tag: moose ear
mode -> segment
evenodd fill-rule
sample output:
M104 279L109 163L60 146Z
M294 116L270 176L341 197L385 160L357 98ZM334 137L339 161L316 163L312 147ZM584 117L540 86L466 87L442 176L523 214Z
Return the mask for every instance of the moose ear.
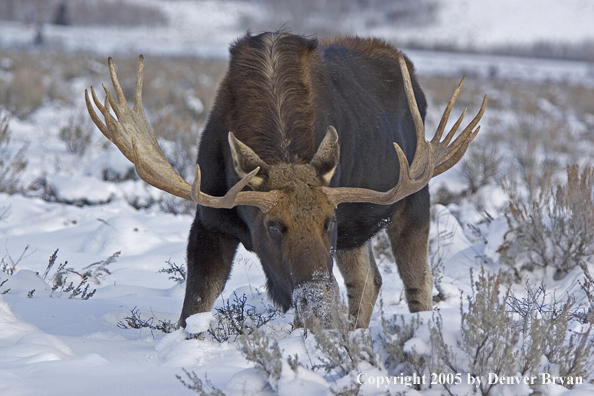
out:
M236 138L232 132L229 132L228 139L231 150L234 168L239 177L242 178L259 166L261 168L256 175L252 178L249 184L252 188L257 189L265 180L268 174L269 166L250 148Z
M336 130L332 125L327 128L326 134L317 151L310 163L322 178L326 186L329 185L331 179L338 164L340 151L338 141L338 135Z

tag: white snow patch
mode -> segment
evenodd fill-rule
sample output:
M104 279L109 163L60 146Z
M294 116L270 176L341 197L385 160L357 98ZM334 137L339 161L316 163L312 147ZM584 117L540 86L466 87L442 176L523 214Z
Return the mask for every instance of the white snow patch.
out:
M208 331L212 322L215 318L211 312L203 312L205 313L200 313L192 315L186 319L186 331L191 334L197 334Z

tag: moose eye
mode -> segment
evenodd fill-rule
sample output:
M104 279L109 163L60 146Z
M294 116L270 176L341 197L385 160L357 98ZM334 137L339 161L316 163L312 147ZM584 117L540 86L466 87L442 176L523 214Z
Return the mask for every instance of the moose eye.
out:
M270 221L268 222L267 223L267 227L270 234L274 235L278 235L282 234L285 230L286 228L282 222L278 221Z
M333 221L328 225L328 230L331 232L333 232L335 228L336 223L337 222Z

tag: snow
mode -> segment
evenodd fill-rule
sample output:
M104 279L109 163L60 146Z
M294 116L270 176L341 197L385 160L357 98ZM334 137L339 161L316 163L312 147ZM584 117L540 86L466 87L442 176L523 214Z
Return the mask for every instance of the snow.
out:
M191 334L196 334L200 333L207 332L210 327L211 322L214 318L211 312L201 313L195 314L191 316L186 319L186 331Z
M163 195L139 181L109 182L101 179L101 172L107 168L124 175L131 166L115 147L102 148L103 138L97 130L90 148L82 157L69 152L58 137L60 126L77 111L49 101L26 120L9 117L14 137L13 148L27 141L29 165L22 181L27 184L42 176L56 188L58 200L91 204L83 206L48 202L32 196L0 194L0 257L14 273L0 272L0 311L0 395L83 395L192 395L174 376L184 377L182 367L210 380L229 395L273 395L265 376L241 356L234 342L219 343L191 336L206 332L213 320L213 312L194 315L187 319L187 328L164 334L156 330L123 328L122 324L135 308L145 320L177 322L185 289L160 271L170 261L182 265L192 216L163 213L155 209L137 210L127 203L127 197L158 198ZM382 36L395 41L412 40L477 48L542 41L579 43L594 39L594 3L584 0L477 1L441 0L438 20L434 25L368 29L360 34ZM151 1L164 9L173 24L152 28L121 28L43 27L47 40L67 51L90 50L107 55L120 53L172 55L187 54L226 58L228 44L246 31L239 22L244 15L257 12L248 2L188 1ZM494 272L500 267L498 250L509 227L501 214L484 230L488 243L473 238L467 226L481 216L473 206L435 205L430 238L448 235L439 251L445 271L441 287L449 298L437 304L443 315L446 341L454 346L459 338L459 296L470 294L469 269L484 264ZM457 75L468 73L481 78L503 76L519 82L562 82L594 88L594 69L592 63L444 53L407 50L421 75ZM236 293L260 310L270 302L265 293L265 277L256 256L240 247L230 279L215 306L220 307ZM325 395L352 380L301 368L295 372L283 363L277 395ZM107 272L88 281L95 294L86 301L50 286L49 282L60 262L78 272L121 251ZM278 342L284 357L296 355L308 365L316 364L314 337L305 337L302 329L291 331L292 311L270 324L268 334ZM386 317L401 313L411 319L404 301L402 284L393 263L381 266L384 283L381 296ZM0 22L0 48L26 46L34 37L36 27ZM426 324L405 345L405 351L427 352L431 345ZM571 390L555 385L546 387L550 395L580 396L594 393L594 386L585 384ZM502 203L501 189L484 191L493 214ZM564 290L575 289L580 273L576 270L554 286ZM453 170L432 181L432 191L442 183L461 184ZM195 113L204 112L204 105L190 89L184 97ZM388 390L410 394L436 395L436 388L419 392L396 384ZM528 394L529 388L501 386L495 394ZM381 331L379 303L369 326L372 335ZM368 383L361 388L366 395L385 394L386 389ZM50 256L59 248L57 259L47 278L42 280ZM365 367L368 376L385 376L387 371ZM346 293L341 275L335 273L342 295ZM425 324L432 320L431 313L420 314ZM97 70L107 79L105 66L97 65ZM9 68L8 58L3 58L0 67ZM69 280L76 283L81 279L70 273ZM86 88L86 81L74 82Z
M588 0L566 0L562 2L554 0L501 0L496 2L461 0L438 0L437 17L435 23L414 25L396 23L392 26L369 27L357 20L357 16L349 16L343 21L335 21L346 29L345 33L382 37L399 42L412 41L430 45L451 45L463 48L487 48L502 45L517 45L541 42L578 44L594 40L594 26L591 22L594 15L594 4ZM171 22L166 25L130 28L114 27L66 27L50 25L43 26L43 33L46 41L69 51L90 49L101 54L111 55L123 52L151 54L158 53L168 55L190 54L226 58L229 43L246 32L249 28L244 21L262 16L269 12L250 2L206 0L199 1L183 0L172 1L146 0L141 3L160 7ZM34 25L23 26L18 24L2 22L0 26L0 47L22 46L32 42L39 28ZM283 24L275 21L269 29L277 29Z
M380 29L381 33L404 40L411 40L433 44L448 44L473 48L486 48L504 44L518 45L539 42L558 42L577 43L594 38L594 26L591 22L594 15L594 4L587 0L568 0L561 2L553 0L531 1L500 0L496 2L463 0L439 0L439 12L437 23L426 26Z

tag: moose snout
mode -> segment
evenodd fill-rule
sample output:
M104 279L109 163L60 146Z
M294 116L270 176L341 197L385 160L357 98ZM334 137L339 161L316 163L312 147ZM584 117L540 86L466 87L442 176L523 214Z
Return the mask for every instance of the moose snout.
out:
M313 276L311 280L299 283L294 289L292 296L292 300L296 315L295 324L299 327L303 326L310 328L318 324L325 328L331 328L334 315L337 311L337 307L340 302L338 285L333 275L326 273L318 273Z

